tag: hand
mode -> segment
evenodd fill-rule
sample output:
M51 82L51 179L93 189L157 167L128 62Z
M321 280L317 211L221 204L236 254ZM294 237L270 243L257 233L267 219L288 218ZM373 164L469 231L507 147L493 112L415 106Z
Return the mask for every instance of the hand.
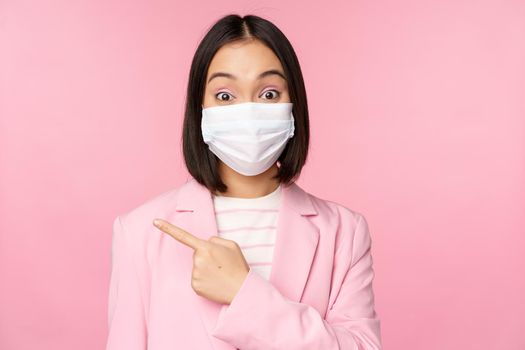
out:
M178 241L194 249L191 286L197 294L211 300L225 304L230 304L246 277L250 268L246 261L238 244L234 241L215 236L210 237L207 241L201 239L178 227L162 219L155 219L152 224L162 231L167 233Z

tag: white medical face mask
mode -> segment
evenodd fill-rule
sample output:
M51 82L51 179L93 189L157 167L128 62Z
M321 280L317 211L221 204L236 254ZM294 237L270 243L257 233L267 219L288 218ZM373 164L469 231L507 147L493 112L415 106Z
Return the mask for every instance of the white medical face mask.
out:
M271 167L283 151L289 138L294 136L294 118L292 112L293 103L268 103L246 102L221 106L214 106L202 109L202 118L201 125L203 140L217 157L230 167L239 173L248 176L252 176L262 173Z

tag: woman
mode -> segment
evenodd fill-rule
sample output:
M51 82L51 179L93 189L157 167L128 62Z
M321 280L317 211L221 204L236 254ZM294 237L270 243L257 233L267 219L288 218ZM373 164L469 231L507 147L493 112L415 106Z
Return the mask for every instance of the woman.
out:
M106 350L241 349L381 349L380 322L374 309L373 277L371 240L366 219L359 213L334 202L319 198L305 191L295 182L306 160L309 140L309 126L306 94L300 67L292 46L280 30L270 22L257 16L228 15L218 21L202 40L194 56L189 77L183 135L184 158L191 177L187 182L155 197L115 219L113 228L112 261L108 314L109 330Z

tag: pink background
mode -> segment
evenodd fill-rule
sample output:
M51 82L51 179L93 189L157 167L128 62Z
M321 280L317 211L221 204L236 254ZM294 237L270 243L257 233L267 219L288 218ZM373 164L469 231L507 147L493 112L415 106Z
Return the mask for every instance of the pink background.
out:
M309 1L209 1L198 4L193 1L1 1L0 6L0 349L103 349L106 335L112 218L185 181L188 175L182 160L180 138L184 97L190 61L200 39L215 20L228 13L256 14L275 22L292 41L302 65L309 98L312 138L310 158L298 183L314 195L341 203L366 215L370 225L376 276L374 287L385 349L488 349L525 350L525 3L521 1Z

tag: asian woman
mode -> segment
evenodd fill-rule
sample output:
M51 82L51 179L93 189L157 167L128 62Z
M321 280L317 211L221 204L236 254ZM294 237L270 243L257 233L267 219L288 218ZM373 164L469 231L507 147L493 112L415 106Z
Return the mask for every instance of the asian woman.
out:
M115 218L113 225L112 260L108 312L109 331L106 350L241 349L270 349L381 350L380 322L374 304L371 240L367 222L363 214L330 200L320 198L306 191L296 183L307 156L309 141L309 119L306 92L298 59L288 39L272 22L254 15L241 16L232 14L222 18L211 27L200 43L194 56L189 74L182 138L184 161L191 177L184 183L152 198Z

